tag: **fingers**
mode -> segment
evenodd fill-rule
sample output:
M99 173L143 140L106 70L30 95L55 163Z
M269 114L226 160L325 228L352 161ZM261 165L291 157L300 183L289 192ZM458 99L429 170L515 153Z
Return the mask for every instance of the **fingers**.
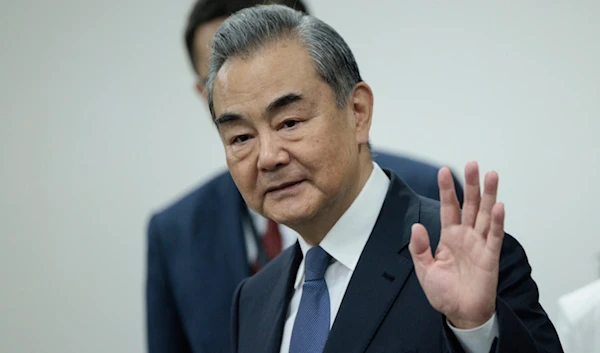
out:
M484 182L484 192L480 204L474 227L475 231L485 236L488 234L490 227L492 209L496 202L498 185L499 178L496 172L493 171L486 174Z
M428 233L425 227L421 224L414 224L411 229L411 237L409 245L409 251L410 251L418 278L422 278L424 272L434 261L430 245Z
M486 246L494 253L499 255L501 250L504 234L504 227L505 211L503 203L496 203L493 207L491 213L491 223L490 230L486 242Z
M468 162L465 168L465 196L462 209L462 224L470 227L474 227L480 205L481 199L480 183L479 174L479 170L477 162Z
M438 182L440 197L441 226L443 228L459 224L460 220L460 206L456 195L456 191L451 172L446 166L440 169L438 176Z

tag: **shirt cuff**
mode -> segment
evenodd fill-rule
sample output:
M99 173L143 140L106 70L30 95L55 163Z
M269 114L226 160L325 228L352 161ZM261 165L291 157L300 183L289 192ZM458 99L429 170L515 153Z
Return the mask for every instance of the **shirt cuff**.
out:
M485 323L478 327L470 329L459 329L452 326L448 320L445 321L452 331L466 353L471 353L488 352L495 338L499 336L498 322L496 314L495 312L490 319Z

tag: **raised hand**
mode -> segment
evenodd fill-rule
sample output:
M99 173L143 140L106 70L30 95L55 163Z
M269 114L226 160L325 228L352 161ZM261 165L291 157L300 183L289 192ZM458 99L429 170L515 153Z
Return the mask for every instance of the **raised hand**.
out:
M495 312L496 293L498 282L499 262L504 232L504 205L496 202L498 183L498 174L494 172L487 173L484 182L484 192L482 197L480 190L479 172L477 162L469 162L465 168L465 197L461 216L460 208L450 170L443 167L438 174L441 208L441 233L435 256L433 256L427 231L421 223L413 225L409 249L413 259L418 279L431 305L437 310L446 316L453 326L464 329L475 328L487 322Z

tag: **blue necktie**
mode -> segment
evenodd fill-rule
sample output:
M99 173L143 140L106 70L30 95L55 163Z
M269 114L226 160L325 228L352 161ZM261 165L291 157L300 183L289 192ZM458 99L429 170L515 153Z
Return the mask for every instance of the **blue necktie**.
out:
M307 253L305 260L305 276L299 308L295 320L292 333L289 353L320 353L323 351L330 327L330 301L328 289L324 277L327 268L331 257L328 253L319 246L311 248Z

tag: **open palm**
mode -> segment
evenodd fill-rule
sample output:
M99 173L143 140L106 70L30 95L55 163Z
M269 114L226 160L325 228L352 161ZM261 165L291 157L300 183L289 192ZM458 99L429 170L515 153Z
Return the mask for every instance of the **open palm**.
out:
M472 162L465 167L465 199L462 211L462 216L450 170L446 168L441 169L438 176L441 207L441 231L440 240L434 257L431 250L428 232L422 224L413 225L409 249L413 258L416 274L428 300L433 307L446 316L455 327L468 329L480 326L489 320L495 311L495 303L498 278L500 252L504 233L504 206L496 201L498 185L498 175L492 171L485 176L483 197L480 192L478 163Z

